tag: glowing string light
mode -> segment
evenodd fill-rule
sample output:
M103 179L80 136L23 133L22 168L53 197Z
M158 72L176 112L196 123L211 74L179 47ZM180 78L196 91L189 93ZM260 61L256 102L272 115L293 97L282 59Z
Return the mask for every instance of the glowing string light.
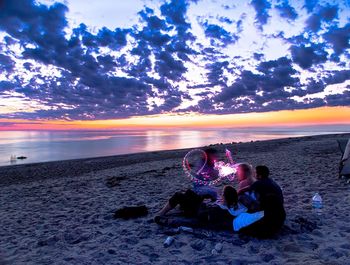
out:
M218 171L218 175L216 179L211 179L212 177L202 172L206 165L208 161L208 157L204 150L198 149L194 149L186 154L183 160L183 168L186 175L195 183L201 185L206 185L210 186L215 185L219 182L224 178L228 178L231 182L234 180L237 169L237 164L234 163L231 152L227 148L225 153L229 163L226 163L222 161L214 161L214 169ZM192 169L188 161L188 157L195 153L199 153L203 155L204 159L203 165L201 166L199 170L194 173L193 174ZM200 179L199 176L200 176L205 179Z

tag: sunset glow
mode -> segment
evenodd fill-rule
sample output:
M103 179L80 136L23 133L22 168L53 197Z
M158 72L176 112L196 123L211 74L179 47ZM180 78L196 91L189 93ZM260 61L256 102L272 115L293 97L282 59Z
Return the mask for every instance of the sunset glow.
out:
M261 113L238 114L222 115L173 115L169 114L140 117L135 117L126 119L110 120L76 121L50 120L35 121L3 119L0 120L2 130L95 130L133 129L148 128L146 129L172 127L185 128L206 128L219 127L223 128L228 127L251 127L274 126L289 126L325 124L348 124L350 127L350 107L322 107L322 108L288 111L280 111Z

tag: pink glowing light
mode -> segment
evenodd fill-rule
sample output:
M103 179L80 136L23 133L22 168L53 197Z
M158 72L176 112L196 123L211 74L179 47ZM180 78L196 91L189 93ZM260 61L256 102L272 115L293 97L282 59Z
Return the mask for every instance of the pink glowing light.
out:
M185 173L194 183L202 185L209 185L207 186L215 185L219 182L224 178L226 178L233 182L237 169L237 164L234 163L231 152L227 148L225 151L226 156L229 162L230 163L226 163L222 161L214 161L214 169L218 171L218 176L214 179L212 179L212 176L206 174L203 170L207 164L208 160L207 154L203 150L199 149L194 149L186 154L183 160L183 168ZM189 156L191 156L194 154L199 154L203 156L204 160L203 164L200 169L195 172L194 173L188 160Z
M219 171L219 175L221 178L228 177L228 176L236 174L237 168L236 170L235 164L224 163L223 161L216 161L214 164L214 169L217 169Z
M232 164L234 163L233 160L232 156L231 151L226 148L225 150L225 154L229 162Z

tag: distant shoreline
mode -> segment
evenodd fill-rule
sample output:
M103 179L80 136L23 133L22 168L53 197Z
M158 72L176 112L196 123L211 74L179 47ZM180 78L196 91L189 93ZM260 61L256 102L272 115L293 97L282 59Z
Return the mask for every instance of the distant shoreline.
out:
M184 148L186 149L163 150L159 151L145 152L107 156L96 157L64 160L44 162L32 163L16 165L0 166L0 187L19 183L36 181L42 179L63 177L68 176L72 177L95 171L113 168L140 163L155 161L159 161L178 158L181 159L187 152L194 148ZM241 148L245 149L251 147L257 143L274 144L283 142L304 141L325 139L334 138L334 139L347 137L350 138L350 133L342 133L340 134L326 134L298 137L291 137L267 140L259 141L260 140L254 141L235 143L218 143L208 145L215 147L223 153L224 146L231 146L231 148L239 151Z
M350 132L350 128L345 128L332 129L313 127L307 128L262 128L258 129L248 128L225 129L185 130L165 130L113 131L105 132L97 131L93 132L89 131L60 132L62 131L39 132L35 131L31 132L21 131L12 133L8 132L0 132L0 166L10 166L57 161L62 161L78 159L88 159L98 157L104 157L149 152L171 150L204 146L215 143L222 143L259 141L316 135L338 134ZM23 156L28 158L23 160L13 159L9 159L14 156Z

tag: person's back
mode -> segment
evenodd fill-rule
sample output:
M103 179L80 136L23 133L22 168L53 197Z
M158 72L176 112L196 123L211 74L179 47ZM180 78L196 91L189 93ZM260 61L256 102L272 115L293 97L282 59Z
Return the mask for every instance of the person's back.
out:
M256 175L257 181L252 185L250 189L254 192L256 197L258 201L263 201L268 194L273 194L277 197L274 197L279 200L283 206L284 200L282 191L280 187L274 180L269 177L269 169L265 166L257 166L256 169Z
M274 194L279 201L280 201L282 205L284 202L283 194L281 189L277 183L273 180L270 178L262 178L264 179L259 179L251 186L251 190L255 193L258 200L262 200L269 194Z

